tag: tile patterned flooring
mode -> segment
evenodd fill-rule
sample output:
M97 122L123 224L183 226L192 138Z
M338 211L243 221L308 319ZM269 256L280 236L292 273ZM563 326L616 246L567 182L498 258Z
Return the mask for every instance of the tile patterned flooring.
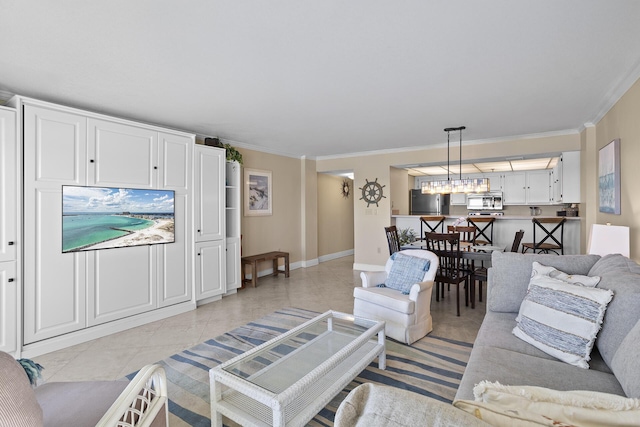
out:
M43 375L45 381L115 380L150 364L284 307L298 307L322 312L330 309L351 313L353 305L353 288L361 285L359 271L353 270L353 255L321 263L316 266L292 270L289 278L268 276L260 278L256 288L247 287L236 294L199 307L195 310L37 357L33 359L44 366ZM434 326L433 335L470 342L474 341L485 312L485 303L476 303L476 308L465 307L463 293L461 297L461 317L456 316L455 291L452 287L451 292L445 292L446 298L436 302L434 292L432 304L432 313Z

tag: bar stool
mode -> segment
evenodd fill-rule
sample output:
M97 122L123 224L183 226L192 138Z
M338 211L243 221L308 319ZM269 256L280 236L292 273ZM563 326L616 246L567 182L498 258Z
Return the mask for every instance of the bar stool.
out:
M468 217L467 220L468 225L476 227L475 245L493 245L493 226L495 219L494 217Z
M436 215L434 216L421 216L420 219L421 222L420 227L420 240L425 240L425 233L427 232L444 233L444 221L446 217L441 215ZM425 226L428 230L423 230Z
M552 217L548 218L532 218L533 228L533 243L522 243L522 254L530 250L535 253L546 253L553 252L557 254L564 254L563 249L563 236L564 224L567 218L559 217L557 218ZM539 228L538 237L542 237L540 240L536 239L536 230ZM547 243L548 240L555 242L553 243Z

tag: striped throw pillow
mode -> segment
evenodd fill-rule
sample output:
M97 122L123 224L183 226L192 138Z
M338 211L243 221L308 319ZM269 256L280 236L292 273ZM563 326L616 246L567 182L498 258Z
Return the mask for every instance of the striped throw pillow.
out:
M527 294L521 305L516 326L513 330L514 335L548 354L568 363L585 369L589 368L588 362L597 334L601 327L607 305L613 296L612 290L585 287L567 283L545 275L534 274L530 281Z
M423 281L425 274L429 269L430 265L430 261L426 259L413 256L404 255L400 252L397 252L392 255L393 263L386 281L385 282L386 287L398 290L404 294L408 294L413 284L419 283Z

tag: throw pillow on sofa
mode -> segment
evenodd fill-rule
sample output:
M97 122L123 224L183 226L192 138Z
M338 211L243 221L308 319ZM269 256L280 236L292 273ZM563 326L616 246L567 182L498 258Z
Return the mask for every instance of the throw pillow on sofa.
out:
M400 291L404 294L408 294L413 284L419 283L423 281L425 274L430 269L430 261L427 259L405 255L400 252L397 252L392 255L393 262L387 279L384 285L389 288L395 289Z
M597 334L601 327L607 305L614 295L610 290L573 285L544 275L534 274L530 280L527 293L520 307L516 326L513 330L514 335L550 355L567 363L586 369Z
M510 427L514 425L571 426L591 427L612 426L640 426L640 400L605 393L589 391L563 391L531 386L506 386L496 382L482 381L473 388L475 401L465 400L455 400L454 406L472 414L493 426Z
M532 264L532 276L537 275L544 275L568 283L588 287L595 287L600 281L600 276L571 275L559 270L554 267L544 265L534 261Z

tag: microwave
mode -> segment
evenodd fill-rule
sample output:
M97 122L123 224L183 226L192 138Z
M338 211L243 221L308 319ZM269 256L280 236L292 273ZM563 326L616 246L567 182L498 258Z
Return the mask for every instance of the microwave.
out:
M477 193L467 194L467 209L472 210L503 210L503 197L502 192L490 192L488 193Z

